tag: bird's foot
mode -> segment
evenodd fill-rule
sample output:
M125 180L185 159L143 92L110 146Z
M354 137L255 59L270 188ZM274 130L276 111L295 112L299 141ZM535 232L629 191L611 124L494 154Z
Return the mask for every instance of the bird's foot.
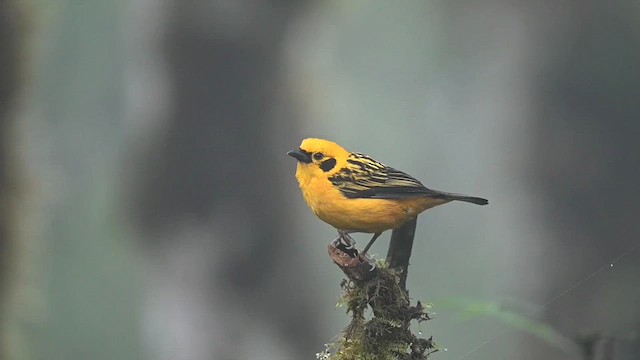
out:
M345 246L351 247L351 248L355 246L356 242L351 236L350 236L348 231L340 230L338 230L339 237L342 241Z
M364 261L370 265L371 266L370 271L372 271L376 269L376 262L368 253L360 252L359 253L357 256L358 256Z
M333 240L331 244L354 259L359 257L365 261L371 266L370 271L375 270L376 266L375 260L372 260L366 252L360 252L355 248L356 242L349 234L349 232L341 230L338 230L338 236Z
M334 239L331 244L342 251L346 253L351 257L356 258L359 252L355 249L355 240L346 232L342 231L338 231L339 236Z

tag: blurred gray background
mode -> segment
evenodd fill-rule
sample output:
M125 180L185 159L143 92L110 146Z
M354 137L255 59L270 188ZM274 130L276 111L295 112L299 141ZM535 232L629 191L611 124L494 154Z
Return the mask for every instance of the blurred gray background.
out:
M452 204L428 211L419 218L408 283L412 297L432 304L435 319L418 327L443 348L433 359L638 359L640 348L640 249L640 190L640 7L636 1L365 1L218 1L186 0L76 1L0 1L0 347L3 359L129 359L194 360L312 359L350 320L336 304L342 274L325 252L336 231L313 216L305 205L294 178L295 161L284 154L309 136L327 138L412 174L433 188L490 198L489 207ZM389 235L385 233L371 252L384 258ZM361 247L368 237L356 236Z

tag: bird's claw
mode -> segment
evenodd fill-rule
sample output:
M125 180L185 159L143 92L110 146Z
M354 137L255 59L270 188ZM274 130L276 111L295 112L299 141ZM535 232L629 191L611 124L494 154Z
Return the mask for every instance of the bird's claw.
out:
M368 263L371 267L369 271L373 271L376 269L377 265L376 266L376 261L369 257L369 255L365 253L359 253L360 257Z
M342 241L343 245L344 245L349 248L352 248L356 243L354 239L350 236L348 232L340 230L338 230L339 237Z
M333 246L348 254L349 256L353 257L357 257L358 252L355 248L355 240L349 236L347 232L342 231L338 231L339 236L334 239L331 244Z
M332 242L332 245L335 246L339 246L346 249L353 249L354 247L354 243L347 241L341 236L337 236Z

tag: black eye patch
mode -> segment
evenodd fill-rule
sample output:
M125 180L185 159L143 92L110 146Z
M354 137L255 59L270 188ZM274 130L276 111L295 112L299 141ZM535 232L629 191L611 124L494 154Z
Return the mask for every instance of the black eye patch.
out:
M325 156L321 153L315 153L313 156L314 159L317 160L322 160L324 157Z
M337 162L336 159L332 158L329 158L320 164L320 168L325 172L327 172L334 168Z

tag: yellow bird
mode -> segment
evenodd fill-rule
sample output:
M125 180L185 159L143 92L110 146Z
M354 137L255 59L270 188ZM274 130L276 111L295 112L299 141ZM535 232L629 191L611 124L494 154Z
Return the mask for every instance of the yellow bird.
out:
M427 209L456 200L482 205L488 204L488 199L432 190L426 187L420 181L405 173L385 165L364 154L348 151L334 142L316 138L308 138L303 140L299 148L286 153L298 160L296 176L306 202L316 216L337 229L341 237L348 241L348 234L356 232L373 233L373 237L364 249L363 255L384 231L397 228L411 220Z

